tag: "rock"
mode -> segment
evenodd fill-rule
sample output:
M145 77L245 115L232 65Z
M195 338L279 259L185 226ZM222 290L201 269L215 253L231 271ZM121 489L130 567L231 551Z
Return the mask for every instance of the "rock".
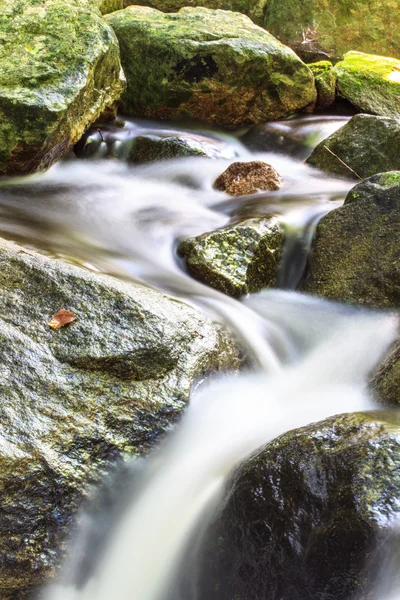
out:
M135 139L128 160L129 162L138 163L144 163L159 160L171 159L180 157L197 156L212 158L222 158L223 155L220 149L216 148L217 144L212 144L194 139L183 134L172 137L144 136L140 136Z
M194 7L199 6L211 9L219 9L241 13L249 16L251 20L259 26L263 26L265 9L268 0L178 0L139 0L135 1L129 0L125 0L125 6L136 5L149 6L160 11L169 13L178 11L184 7Z
M116 33L120 43L122 64L127 78L127 89L123 105L124 111L131 115L152 118L190 117L232 128L242 124L257 123L278 118L314 104L316 99L316 92L312 73L292 51L256 25L247 17L238 13L202 8L183 8L177 13L166 14L151 8L134 6L105 17Z
M267 163L260 161L251 161L249 162L234 162L215 180L214 186L217 190L224 191L229 194L235 196L253 194L259 191L271 191L278 190L282 181L281 177L275 169Z
M336 86L337 76L332 64L330 61L319 61L308 65L314 75L317 92L317 105L323 107L327 107L334 103L336 96Z
M398 241L400 234L400 172L392 172L379 174L360 183L350 190L343 206L332 211L322 218L317 227L306 276L301 288L304 291L346 302L385 308L400 308L400 264L398 258Z
M398 118L400 114L400 60L358 52L348 52L342 61L337 64L335 68L337 79L338 93L349 101L361 111L383 116Z
M381 172L400 169L400 154L398 150L400 146L400 121L390 118L361 114L352 117L348 123L319 144L313 151L306 161L310 165L320 169L349 179L366 178Z
M0 240L0 407L0 456L1 476L0 541L0 595L42 583L53 575L63 548L63 541L83 497L87 497L90 484L98 480L111 463L128 455L146 451L179 414L185 405L195 377L209 370L238 366L237 351L226 333L192 307L145 287L128 284L41 256ZM69 325L55 331L49 325L50 318L61 308L70 310L77 319Z
M123 90L121 81L118 42L112 30L103 20L98 10L89 4L78 0L48 0L44 3L39 3L34 0L20 0L16 2L0 1L0 174L28 173L46 168L65 155L71 145L77 142L87 128L109 107L118 101Z
M332 3L325 0L268 0L266 9L264 26L277 38L294 49L308 62L329 58L339 60L345 52L355 49L366 52L400 58L400 33L397 28L391 28L389 34L390 23L396 22L400 8L400 1L384 2L377 0L344 0ZM306 59L309 54L310 60Z
M103 15L111 13L124 8L124 0L97 0L97 4L99 9Z
M240 466L229 482L217 517L209 529L199 576L199 589L196 597L200 600L241 600L333 598L340 600L369 597L379 568L390 564L400 539L398 531L400 482L400 425L398 413L390 410L335 416L316 424L288 432L262 448Z
M371 378L369 386L378 401L386 405L398 407L400 403L400 340L394 346L388 357L383 362Z
M231 296L239 296L273 286L276 282L280 257L284 238L283 228L276 218L247 219L246 220L187 240L181 243L178 248L178 254L184 259L191 276Z

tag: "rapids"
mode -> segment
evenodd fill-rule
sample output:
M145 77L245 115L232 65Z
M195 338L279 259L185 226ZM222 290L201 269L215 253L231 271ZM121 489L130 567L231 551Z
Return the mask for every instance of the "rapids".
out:
M159 130L160 124L140 122L128 123L122 134L110 143L120 160L101 158L110 154L109 145L93 133L96 148L90 160L78 160L72 156L42 175L0 181L0 235L42 252L89 268L156 288L181 298L218 317L237 332L249 357L247 372L211 378L193 391L191 402L180 423L145 460L141 460L128 471L137 483L115 526L94 549L91 533L97 525L90 515L80 515L81 533L71 543L71 554L59 583L47 590L47 600L172 600L184 565L184 552L190 538L193 547L201 542L201 532L221 496L226 479L237 464L263 444L286 431L340 412L364 410L374 406L364 390L366 378L396 337L397 321L392 315L359 310L299 295L295 290L302 276L315 227L320 217L341 203L353 182L330 178L309 168L302 162L307 144L311 147L343 124L347 117L307 117L268 125L274 136L278 131L279 149L260 151L254 140L245 146L239 137L220 132L200 131L196 133L221 141L229 148L226 159L188 158L131 167L123 163L127 137ZM284 222L287 235L279 278L279 290L263 291L238 302L189 278L175 254L177 240L223 226L232 219L273 214ZM232 199L212 188L213 181L233 160L261 159L272 164L283 177L285 184L279 191ZM285 134L295 134L295 150L285 153Z

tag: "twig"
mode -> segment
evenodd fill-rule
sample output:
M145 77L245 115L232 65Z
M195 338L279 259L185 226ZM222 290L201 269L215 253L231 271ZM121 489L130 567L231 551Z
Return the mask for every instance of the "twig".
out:
M100 128L97 128L97 132L98 132L103 143L104 142L105 142L103 135Z
M350 171L361 181L363 181L363 179L349 166L338 156L325 145L323 147L331 154L344 166Z

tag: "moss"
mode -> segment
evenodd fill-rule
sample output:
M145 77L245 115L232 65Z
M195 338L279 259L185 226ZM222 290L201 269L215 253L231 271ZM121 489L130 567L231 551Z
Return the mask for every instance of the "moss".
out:
M313 73L315 78L315 82L317 90L317 105L324 107L330 106L335 101L336 95L336 86L337 78L336 73L333 69L333 64L329 61L319 61L319 62L308 64L308 66Z
M11 3L0 0L0 173L12 173L29 172L45 168L66 153L69 147L79 139L85 130L108 107L120 98L123 88L120 79L120 68L118 43L110 27L102 20L99 12L88 2L48 0L45 5L34 0L21 0Z
M400 267L398 259L398 240L400 233L400 196L399 173L377 175L363 181L350 190L343 206L332 211L321 220L317 227L306 278L302 285L302 290L315 294L355 304L386 308L400 308Z
M239 296L272 286L276 283L277 274L284 236L281 224L274 218L267 219L250 219L243 222L192 238L181 243L178 249L179 255L184 258L189 272L197 279L232 296Z
M135 6L105 17L114 29L120 42L122 62L128 82L128 86L123 108L130 114L139 116L169 118L184 115L232 127L245 123L256 123L286 115L314 103L316 95L312 73L292 52L241 14L203 8L183 8L177 13L165 14L151 8Z
M400 169L400 156L398 149L400 142L400 122L396 119L361 114L353 116L347 124L316 146L306 162L315 167L349 179L365 178L381 172Z
M342 0L338 2L330 2L326 0L268 0L265 15L265 27L283 42L294 48L303 56L308 52L312 55L319 51L321 55L337 60L346 52L354 49L375 54L400 58L400 31L389 24L396 22L400 9L399 0Z
M337 64L335 68L337 76L339 93L362 111L380 115L398 118L400 111L400 60L355 52L348 52L342 61Z

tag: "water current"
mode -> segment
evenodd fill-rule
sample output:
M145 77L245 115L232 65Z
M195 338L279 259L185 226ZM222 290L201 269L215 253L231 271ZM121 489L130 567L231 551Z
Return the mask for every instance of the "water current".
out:
M123 477L115 481L115 494L126 498L120 517L106 531L100 543L93 544L93 531L102 526L89 513L80 515L80 533L71 543L71 552L58 583L46 592L49 600L172 600L180 577L185 549L190 539L194 548L200 543L202 532L220 499L229 474L249 453L284 432L334 414L374 408L373 400L365 393L365 380L396 336L396 319L391 315L365 311L305 296L295 291L302 277L315 227L320 217L341 203L353 182L331 178L304 165L304 158L315 144L346 122L347 116L305 117L271 124L260 134L240 131L237 135L186 126L186 131L212 141L222 151L224 158L186 158L129 167L124 161L132 135L175 131L184 127L147 122L126 122L125 127L104 139L105 131L92 133L90 159L78 159L72 155L44 174L0 182L0 235L42 252L96 271L157 288L193 304L222 321L237 333L250 359L245 373L215 376L194 390L187 411L175 428L147 458L129 464ZM217 228L236 219L275 214L285 224L286 239L277 290L266 290L236 301L190 278L175 255L178 240ZM213 181L232 161L256 159L271 163L283 177L284 185L279 191L232 198L213 189Z

